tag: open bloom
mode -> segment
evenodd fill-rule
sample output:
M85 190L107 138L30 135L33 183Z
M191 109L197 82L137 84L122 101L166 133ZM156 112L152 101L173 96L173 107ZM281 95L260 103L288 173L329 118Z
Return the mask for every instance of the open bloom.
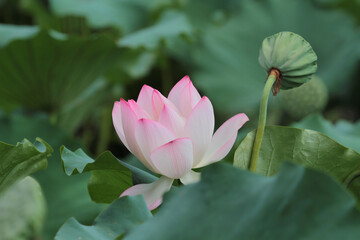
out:
M244 114L237 114L225 122L214 134L214 114L212 105L208 97L201 97L187 75L175 85L170 92L168 98L164 97L160 92L146 85L143 86L138 97L137 101L132 100L126 101L122 99L114 104L112 115L116 131L124 145L133 154L149 169L155 173L162 175L157 181L149 184L138 184L124 191L121 196L130 195L143 195L150 210L159 206L162 201L162 195L170 189L174 179L178 179L185 184L197 181L201 175L191 170L193 168L199 168L221 160L229 153L237 137L237 132L249 118Z

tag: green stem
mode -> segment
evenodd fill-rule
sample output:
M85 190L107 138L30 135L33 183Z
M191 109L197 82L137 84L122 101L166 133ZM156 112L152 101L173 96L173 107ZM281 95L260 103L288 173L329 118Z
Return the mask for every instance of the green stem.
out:
M102 115L99 140L97 146L97 154L99 154L105 151L107 148L110 141L111 135L111 122L112 124L111 115L111 108L104 108L103 111Z
M169 65L171 65L168 57L165 52L165 50L161 49L162 65L162 89L165 94L169 93L172 87L171 66Z
M252 151L251 159L250 164L250 171L254 172L256 171L257 163L261 145L262 140L266 122L267 108L267 106L269 94L273 85L276 81L276 75L272 72L271 72L267 79L263 92L260 105L259 121L255 139Z

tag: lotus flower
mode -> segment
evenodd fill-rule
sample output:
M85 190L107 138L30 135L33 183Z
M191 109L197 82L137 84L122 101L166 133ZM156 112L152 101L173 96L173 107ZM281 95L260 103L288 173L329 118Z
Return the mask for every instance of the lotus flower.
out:
M150 210L154 209L162 203L162 195L171 188L174 179L179 179L185 185L199 180L200 174L191 169L200 168L223 159L230 151L236 139L238 131L249 118L243 113L235 115L224 123L214 134L214 117L213 106L207 97L201 97L188 76L184 76L172 89L167 98L158 91L146 85L143 86L138 97L137 101L131 100L126 101L122 99L114 103L112 115L114 126L119 137L128 150L138 158L145 166L153 172L162 175L157 181L149 184L138 184L124 191L120 197L128 195L143 195Z

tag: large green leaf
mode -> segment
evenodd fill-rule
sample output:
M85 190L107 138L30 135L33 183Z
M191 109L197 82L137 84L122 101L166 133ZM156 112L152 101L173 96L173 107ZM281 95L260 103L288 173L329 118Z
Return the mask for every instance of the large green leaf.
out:
M203 32L207 30L208 27L211 27L211 25L220 25L224 23L234 12L238 11L237 0L221 0L223 1L215 0L207 0L206 2L201 0L194 0L190 1L187 1L184 6L184 10L186 13L193 26L196 27L199 32Z
M293 124L291 125L297 128L310 129L321 132L343 145L353 149L360 153L360 120L356 123L351 123L344 120L340 120L335 124L333 124L329 121L325 119L319 114L315 114L305 118L299 122Z
M53 29L60 30L60 25L61 23L58 18L55 17L48 12L44 3L40 0L20 0L18 4L18 8L19 7L25 12L29 14L33 17L33 23L40 27L40 28L47 29ZM73 23L69 24L69 22L68 21L68 25L72 25Z
M166 11L163 15L155 24L147 28L142 29L138 31L128 35L118 41L119 46L135 48L143 47L147 49L153 50L161 46L160 44L164 42L171 45L171 40L176 40L182 35L188 35L192 33L192 28L184 13L172 11Z
M152 52L147 52L142 49L131 49L127 48L129 49L124 50L123 54L111 69L106 72L106 77L109 81L113 83L117 83L139 78L144 77L149 73L156 61L156 54Z
M71 175L91 171L91 177L88 184L89 193L93 201L101 203L111 203L121 195L121 193L134 184L143 183L147 183L156 181L156 177L144 171L117 159L111 152L107 151L98 156L95 160L86 155L86 154L81 148L73 152L63 146L60 151L63 162L64 170L67 175Z
M125 234L124 240L205 239L209 240L222 239L264 239L268 240L291 239L324 239L331 240L360 238L360 214L355 207L355 201L340 185L324 174L298 166L286 163L279 174L271 178L265 177L235 168L228 165L216 164L204 169L201 182L183 187L166 195L163 204L155 216L141 225L130 230L129 234Z
M125 34L126 34L146 25L150 18L150 10L154 10L169 4L172 1L166 0L147 1L145 0L94 0L90 1L84 0L50 0L50 7L54 13L60 16L70 16L68 15L82 16L86 18L90 26L94 28L99 28L114 27L120 29Z
M3 47L7 45L12 41L18 39L27 39L37 34L39 30L38 27L34 26L24 26L6 25L4 24L0 26L0 37L1 35L0 42L0 47Z
M53 150L50 145L41 139L36 137L36 141L33 145L29 140L25 139L15 145L11 145L0 141L0 193L6 188L16 181L37 171L45 169L47 166L47 158L52 154Z
M50 0L50 5L53 12L58 15L63 16L72 15L85 17L90 25L95 28L113 27L117 27L123 30L125 33L138 28L143 25L148 17L145 10L136 4L124 1L104 0L89 1L83 0Z
M43 190L47 203L48 208L42 239L47 240L53 239L60 226L70 217L75 217L80 221L90 224L93 219L101 210L102 206L91 201L86 186L90 176L89 174L83 174L71 177L66 176L61 168L61 160L59 151L56 151L49 160L47 169L36 173L35 177L39 182ZM0 139L10 143L15 143L20 139L24 137L32 139L38 135L42 138L48 140L52 147L59 149L62 144L66 144L70 147L76 148L81 146L77 140L70 137L63 131L53 126L49 122L49 118L45 115L24 116L19 114L15 114L8 117L0 117L0 129L1 135Z
M257 165L256 172L266 176L271 176L275 174L279 171L283 161L289 161L295 163L324 172L332 176L347 187L359 176L360 164L360 154L349 148L347 148L336 142L324 134L311 130L277 126L267 126L265 130L261 146ZM247 136L240 144L236 151L234 159L234 165L244 169L248 169L250 161L253 144L255 137L256 131L252 131ZM353 193L360 197L359 189Z
M104 86L95 81L114 63L121 51L116 47L115 42L105 36L85 38L64 35L54 32L38 31L34 35L34 27L0 25L0 31L5 37L9 33L13 37L0 47L0 96L0 103L15 103L27 108L40 109L55 112L59 122L67 120L67 129L73 130L84 116L83 110L91 111L94 106L93 102L97 103L103 99ZM79 108L79 100L84 99L84 95L92 101L82 101ZM69 120L67 116L76 116L75 120ZM88 92L92 92L91 98L88 97ZM92 97L96 94L96 98Z
M269 0L259 1L245 0L237 2L230 10L214 10L213 17L219 14L224 16L222 21L217 24L209 24L201 29L203 33L198 44L190 47L187 56L191 58L194 68L191 74L192 78L196 83L209 97L220 111L227 113L245 112L249 115L254 112L260 98L266 75L259 65L258 61L259 49L264 38L280 31L291 31L301 35L309 42L318 56L318 74L325 82L333 95L344 94L350 86L351 77L356 69L359 56L359 33L350 17L340 11L318 9L308 0ZM203 9L207 9L207 1L200 1L204 4L197 4L197 8L188 13L192 22L197 23L202 20L195 15ZM193 4L198 1L189 1L189 4Z
M20 240L37 239L40 235L45 221L46 207L45 199L38 182L34 179L30 177L27 177L17 182L5 191L0 197L0 224L1 240Z
M345 11L349 14L353 16L356 20L359 25L360 21L360 2L357 0L314 0L314 1L318 6L326 9L329 8L334 8L341 9Z
M55 238L57 240L81 239L94 240L110 240L114 239L128 231L128 230L145 221L151 218L152 216L142 196L127 197L129 196L118 199L115 201L96 218L92 226L87 226L80 224L76 219L72 218L65 223L58 232Z
M100 77L87 87L82 93L75 97L68 103L62 107L60 111L53 115L55 120L59 123L57 124L64 129L66 129L70 132L77 129L76 127L80 126L82 124L91 117L96 116L96 111L107 104L112 103L108 100L112 97L112 92L111 88L104 77Z

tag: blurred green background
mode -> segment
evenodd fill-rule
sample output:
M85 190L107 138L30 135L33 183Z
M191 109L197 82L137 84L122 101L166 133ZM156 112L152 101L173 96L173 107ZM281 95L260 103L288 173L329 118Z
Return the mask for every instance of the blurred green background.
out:
M238 141L256 127L259 102L266 75L257 62L260 45L264 38L280 31L291 31L302 35L313 47L318 56L318 70L316 78L298 89L284 91L269 100L269 124L289 125L321 131L348 147L360 151L360 29L360 0L123 0L0 0L0 141L14 144L24 138L32 140L40 136L54 147L55 151L46 170L33 175L40 184L46 203L46 215L38 217L44 227L10 228L1 223L7 220L0 217L0 233L10 231L9 236L23 236L13 239L52 239L58 229L69 217L74 216L83 223L91 223L93 219L104 206L91 202L86 187L89 176L85 174L69 177L63 173L58 149L62 144L73 149L81 147L94 156L108 149L118 157L125 157L128 152L117 137L112 125L111 114L113 103L121 98L135 100L143 84L147 84L167 95L173 85L185 75L189 75L201 94L209 97L215 108L217 126L234 114L244 111L251 120L240 132ZM29 193L20 191L19 198L26 199ZM23 225L24 218L15 220L13 224Z

